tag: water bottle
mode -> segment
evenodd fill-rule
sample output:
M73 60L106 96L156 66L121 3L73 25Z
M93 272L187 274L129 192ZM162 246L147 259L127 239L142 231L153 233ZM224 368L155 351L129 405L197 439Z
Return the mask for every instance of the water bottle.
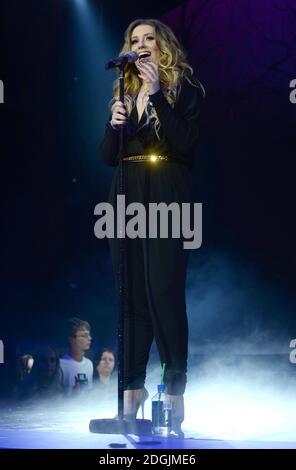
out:
M172 429L172 402L169 398L166 392L165 385L163 384L159 384L157 394L152 397L152 433L155 435L165 436L169 436Z

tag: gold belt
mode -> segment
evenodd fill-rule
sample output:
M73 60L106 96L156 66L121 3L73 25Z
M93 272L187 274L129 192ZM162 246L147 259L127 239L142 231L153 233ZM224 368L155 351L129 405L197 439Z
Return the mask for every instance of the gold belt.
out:
M144 161L156 162L161 161L168 161L169 159L169 157L168 156L156 155L134 155L136 156L131 156L123 157L123 160L126 161L135 161L139 162Z

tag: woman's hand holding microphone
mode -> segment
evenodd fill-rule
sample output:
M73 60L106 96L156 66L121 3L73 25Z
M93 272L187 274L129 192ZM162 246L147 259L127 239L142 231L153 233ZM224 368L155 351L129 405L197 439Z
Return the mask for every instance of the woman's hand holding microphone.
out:
M114 130L115 129L119 129L120 126L125 125L126 125L128 121L128 117L126 107L121 101L115 101L115 102L112 107L112 117L110 123Z

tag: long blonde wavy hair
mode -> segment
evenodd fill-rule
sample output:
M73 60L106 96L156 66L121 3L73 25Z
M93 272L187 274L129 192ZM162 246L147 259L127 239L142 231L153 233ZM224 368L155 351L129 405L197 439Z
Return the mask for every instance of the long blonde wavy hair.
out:
M193 75L193 70L187 61L187 54L170 28L159 20L153 19L136 19L127 28L124 35L124 44L119 54L119 56L131 50L132 48L131 38L134 28L140 25L149 25L155 28L156 42L159 49L159 61L158 66L160 86L169 104L173 108L180 90L180 81L184 77L194 86L201 88L203 94L205 95L205 91L203 86ZM135 104L137 96L142 84L141 80L138 76L138 72L135 63L127 63L125 70L125 84L124 88L125 96L125 104L129 116ZM150 120L154 119L154 129L159 140L159 135L160 123L155 109L151 106L150 114L145 106L146 122L142 125L146 125ZM114 102L119 99L119 79L117 78L114 83L113 88L113 98L110 105L113 111Z

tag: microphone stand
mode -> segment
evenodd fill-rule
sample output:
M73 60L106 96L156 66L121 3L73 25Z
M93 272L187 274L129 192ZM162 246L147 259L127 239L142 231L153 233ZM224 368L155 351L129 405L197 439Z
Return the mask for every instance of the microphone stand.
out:
M121 211L118 211L119 220L117 222L119 245L119 305L118 328L118 413L116 418L112 419L94 419L90 421L89 426L90 432L102 434L130 434L151 435L151 420L139 419L132 420L124 418L124 324L124 311L126 287L125 280L125 266L126 258L125 230L124 223L125 218ZM125 185L125 168L123 159L124 155L124 143L126 131L125 126L120 126L119 131L119 152L118 159L119 163L118 182L118 195L125 195L126 190ZM119 100L124 104L124 88L125 68L128 58L118 66L120 70L119 79ZM109 68L107 63L106 68Z

